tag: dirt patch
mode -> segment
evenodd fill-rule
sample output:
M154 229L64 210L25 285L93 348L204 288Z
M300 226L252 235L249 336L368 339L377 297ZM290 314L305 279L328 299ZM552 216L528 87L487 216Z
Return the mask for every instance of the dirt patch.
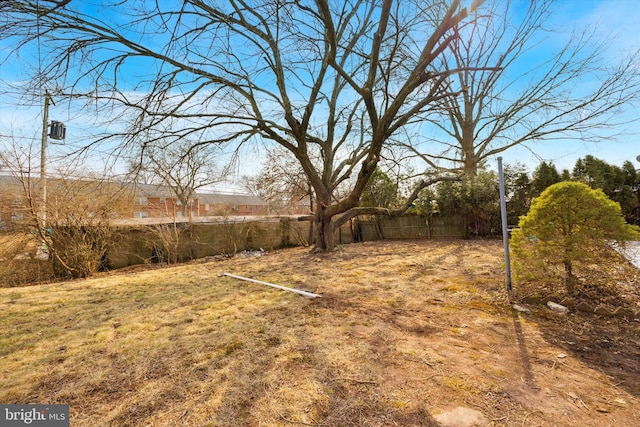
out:
M90 280L0 290L0 323L4 325L0 338L0 400L4 403L35 402L70 403L73 426L118 425L274 426L301 425L346 426L435 426L462 419L497 426L564 426L639 425L640 373L640 325L638 321L577 312L558 314L542 304L522 304L529 312L514 311L505 289L500 241L382 241L345 246L330 254L313 254L304 248L276 251L257 258L233 259L168 268L104 275ZM305 299L297 295L217 275L226 272L321 294L323 298ZM624 289L624 304L640 303L638 270L629 270L613 284Z

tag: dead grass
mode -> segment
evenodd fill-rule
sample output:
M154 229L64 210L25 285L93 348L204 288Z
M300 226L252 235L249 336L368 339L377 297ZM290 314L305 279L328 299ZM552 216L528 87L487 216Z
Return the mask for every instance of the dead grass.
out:
M70 403L73 426L285 426L308 425L341 426L437 426L433 416L461 405L482 411L493 426L640 425L637 407L640 395L640 323L578 315L561 317L535 306L530 313L516 314L511 310L503 285L500 243L489 241L415 241L369 243L346 246L331 254L313 255L303 248L276 251L259 258L235 259L160 269L101 275L88 280L0 290L0 403ZM224 271L322 294L323 298L311 299L218 275Z

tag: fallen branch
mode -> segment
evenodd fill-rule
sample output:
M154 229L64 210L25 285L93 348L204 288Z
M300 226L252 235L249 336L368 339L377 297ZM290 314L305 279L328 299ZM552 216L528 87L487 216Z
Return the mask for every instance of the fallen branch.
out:
M352 378L348 378L344 377L345 378L333 378L332 381L347 381L354 382L358 384L369 384L376 385L379 383L375 381L364 380L360 380Z
M296 293L308 298L312 298L321 297L321 295L309 292L282 286L266 282L248 278L224 272L220 276L226 276L241 280L264 285L272 287L278 289Z

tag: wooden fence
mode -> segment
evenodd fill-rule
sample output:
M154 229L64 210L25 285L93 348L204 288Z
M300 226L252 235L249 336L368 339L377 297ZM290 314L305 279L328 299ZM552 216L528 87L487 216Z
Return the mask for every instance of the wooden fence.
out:
M382 216L361 218L355 219L355 238L351 241L367 241L387 239L401 239L422 238L426 239L439 238L460 238L464 237L464 225L463 218L459 216L451 217L444 217L432 215L427 217L414 215L407 215L396 217L386 217Z

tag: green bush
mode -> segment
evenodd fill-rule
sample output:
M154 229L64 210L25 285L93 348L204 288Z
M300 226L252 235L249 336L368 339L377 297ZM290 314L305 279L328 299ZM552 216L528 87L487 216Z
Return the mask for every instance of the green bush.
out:
M564 277L567 293L574 294L576 290L577 279L574 273L577 267L603 261L611 252L610 244L614 242L621 245L627 241L640 238L639 228L626 224L619 204L611 200L600 190L592 189L583 183L573 182L560 182L549 187L537 198L533 200L529 214L520 218L519 229L512 234L512 247L516 273L519 278L540 280L548 282L558 277Z

